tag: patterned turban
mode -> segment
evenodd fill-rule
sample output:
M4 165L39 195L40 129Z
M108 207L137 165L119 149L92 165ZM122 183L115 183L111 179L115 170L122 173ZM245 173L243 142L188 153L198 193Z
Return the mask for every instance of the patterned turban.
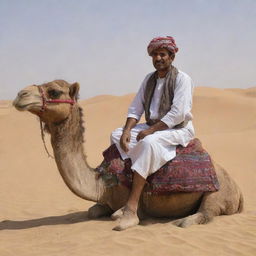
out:
M165 36L167 37L157 37L153 39L152 39L147 48L147 49L149 56L151 56L153 51L156 49L160 48L164 48L168 50L173 53L179 52L178 51L178 49L175 43L175 42L174 38L170 36Z

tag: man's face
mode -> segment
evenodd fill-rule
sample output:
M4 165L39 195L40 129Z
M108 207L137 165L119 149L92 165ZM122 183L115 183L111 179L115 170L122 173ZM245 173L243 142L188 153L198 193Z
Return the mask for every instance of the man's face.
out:
M152 60L153 64L157 71L163 71L168 70L173 60L174 59L172 54L170 54L168 50L164 48L161 48L154 50L152 54Z

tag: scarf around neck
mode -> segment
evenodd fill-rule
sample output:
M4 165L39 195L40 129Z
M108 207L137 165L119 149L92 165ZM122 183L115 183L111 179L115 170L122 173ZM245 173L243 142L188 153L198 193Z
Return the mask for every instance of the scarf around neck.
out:
M159 115L159 119L163 118L170 110L172 105L174 96L174 92L176 85L176 80L178 73L178 69L175 67L171 65L168 72L165 77L165 81L164 82L162 95L160 101L159 109L158 111ZM157 82L158 76L157 71L155 71L149 78L147 82L144 94L144 98L145 100L144 102L145 118L148 123L150 120L150 107L151 103L154 93ZM175 126L175 128L178 128L183 127L183 121L182 123Z

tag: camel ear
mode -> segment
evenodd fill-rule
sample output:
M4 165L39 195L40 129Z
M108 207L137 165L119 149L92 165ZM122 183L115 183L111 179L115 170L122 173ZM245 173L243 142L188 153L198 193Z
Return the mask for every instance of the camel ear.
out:
M80 87L79 83L76 82L72 84L69 89L70 89L70 90L69 94L71 98L76 100L78 99L78 95Z

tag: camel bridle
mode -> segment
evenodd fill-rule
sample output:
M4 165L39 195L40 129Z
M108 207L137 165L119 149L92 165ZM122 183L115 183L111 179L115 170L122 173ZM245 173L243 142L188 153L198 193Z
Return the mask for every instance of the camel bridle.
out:
M47 98L45 93L42 87L41 86L37 86L42 99L42 103L41 110L39 111L44 112L46 109L47 104L52 103L67 103L73 105L77 102L76 101L71 99L49 99Z
M40 86L35 85L38 89L41 96L42 101L42 105L40 111L41 113L45 111L46 109L47 104L56 103L67 103L71 105L72 107L76 102L76 100L68 99L49 99L47 98L45 93L42 87ZM39 113L40 123L41 136L44 146L44 147L48 156L49 157L54 159L54 158L49 152L46 146L45 140L45 136L43 127L42 120L40 115Z

